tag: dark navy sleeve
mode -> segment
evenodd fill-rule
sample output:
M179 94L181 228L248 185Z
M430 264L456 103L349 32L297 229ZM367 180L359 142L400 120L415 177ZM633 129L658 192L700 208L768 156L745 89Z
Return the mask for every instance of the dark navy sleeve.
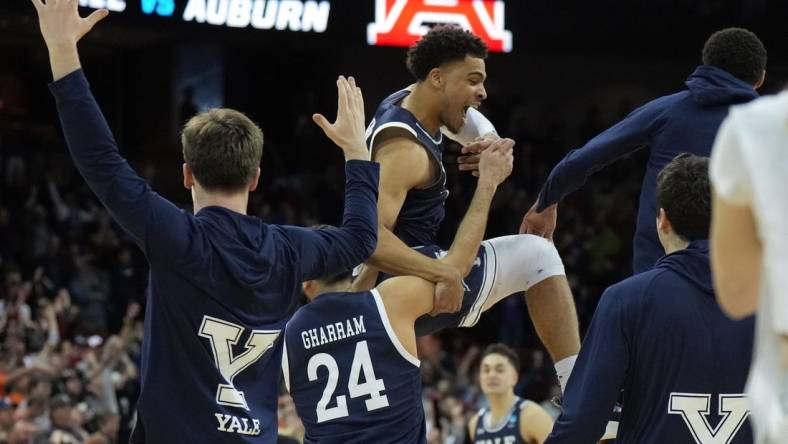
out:
M665 98L661 98L646 104L632 112L623 120L596 136L580 148L572 150L552 169L539 195L537 211L541 211L549 206L560 201L567 195L581 187L592 174L617 159L625 155L648 145L652 134L664 109Z
M345 205L342 225L336 228L316 230L306 228L287 226L282 227L291 246L296 252L303 280L310 280L332 274L350 270L371 256L377 246L377 229L378 225L377 204L379 177L379 164L367 161L351 160L346 163L346 176Z
M149 246L161 245L160 250L176 255L189 244L189 224L194 222L192 216L151 190L147 183L137 175L120 154L114 137L91 91L83 71L79 69L50 84L50 89L55 98L63 132L70 152L76 166L89 186L114 219L128 232L139 246L150 257ZM160 228L149 230L150 226Z
M554 444L585 444L597 442L604 432L625 379L629 363L628 325L625 307L628 297L620 286L611 287L605 291L596 310L564 394L561 414L556 421L552 431L545 443Z

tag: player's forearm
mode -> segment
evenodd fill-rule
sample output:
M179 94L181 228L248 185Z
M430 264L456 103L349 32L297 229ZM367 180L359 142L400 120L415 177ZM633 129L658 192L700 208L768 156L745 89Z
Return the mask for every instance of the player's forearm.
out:
M377 242L378 220L377 202L379 183L379 165L368 161L349 160L346 164L346 176L345 207L342 224L339 229L344 234L345 243L337 243L335 253L328 256L332 258L336 258L339 271L351 268L367 259L375 250ZM343 262L342 258L346 258Z
M145 239L145 224L150 204L149 199L151 192L145 181L138 176L120 154L112 133L91 91L83 72L79 69L50 84L50 88L56 100L57 109L68 148L76 166L91 189L116 220L133 236L139 240Z
M542 211L553 204L560 202L565 196L575 191L585 184L589 176L616 160L639 149L647 143L651 129L656 120L656 113L644 108L641 108L617 124L596 136L580 148L572 150L553 168L539 195L539 202L538 211Z
M58 44L48 48L51 69L54 82L81 68L79 57L76 44L65 43Z
M417 276L432 282L438 282L445 279L447 265L419 253L409 247L398 238L387 228L381 224L378 228L378 243L376 251L367 262L374 267L386 273L394 275L408 275Z
M457 268L462 276L466 276L470 270L476 258L479 246L484 236L490 208L497 186L480 178L470 205L458 229L448 255L444 261Z
M596 170L593 165L589 165L585 162L583 154L578 150L573 150L553 168L549 175L538 196L538 211L540 212L552 205L561 201L564 197L580 188L586 181L592 170Z

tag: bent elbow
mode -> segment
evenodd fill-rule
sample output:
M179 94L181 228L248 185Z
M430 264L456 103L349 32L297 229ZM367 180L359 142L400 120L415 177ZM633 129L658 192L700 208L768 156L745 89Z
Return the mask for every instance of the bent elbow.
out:
M364 256L363 260L366 260L372 256L376 250L378 240L377 231L373 229L372 231L367 234L364 238L362 245L363 255Z
M353 253L358 256L357 258L358 262L365 262L373 255L376 249L378 240L378 228L377 224L358 226L353 232Z

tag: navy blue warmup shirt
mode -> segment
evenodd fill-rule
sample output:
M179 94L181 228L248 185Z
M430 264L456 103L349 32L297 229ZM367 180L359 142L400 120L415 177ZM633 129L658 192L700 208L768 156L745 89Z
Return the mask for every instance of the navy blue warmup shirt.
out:
M620 122L596 136L582 147L571 151L554 167L540 193L538 209L541 210L561 200L568 194L582 186L590 175L622 156L644 147L650 149L646 173L641 189L634 247L633 270L637 273L650 269L664 253L658 238L655 224L657 208L655 195L657 174L677 155L685 152L708 157L719 126L728 113L730 106L752 100L758 96L753 86L718 68L708 65L702 65L697 68L686 82L687 90L658 98L637 109Z
M616 444L687 444L721 442L732 444L751 444L753 440L749 419L749 405L744 393L752 355L754 318L738 321L727 318L718 306L712 288L707 241L694 241L689 247L666 256L651 270L632 277L608 288L602 296L564 394L562 410L547 443L592 443L602 436L616 400L622 388L624 401Z
M264 224L261 220L220 207L206 207L194 215L182 210L152 191L119 154L116 143L80 69L51 84L68 147L78 169L97 197L145 253L150 264L150 279L141 362L141 392L132 443L190 443L211 442L234 443L275 443L277 432L277 393L283 342L277 338L297 306L302 281L349 269L370 256L376 247L378 167L370 162L352 161L347 163L346 203L343 228L318 230Z

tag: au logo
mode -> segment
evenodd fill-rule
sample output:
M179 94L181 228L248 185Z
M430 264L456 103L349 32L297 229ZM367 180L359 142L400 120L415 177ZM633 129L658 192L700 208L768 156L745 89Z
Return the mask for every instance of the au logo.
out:
M429 30L431 24L455 24L474 33L485 41L491 52L510 52L512 48L512 33L504 28L504 18L505 6L502 0L375 0L375 21L369 24L367 30L367 40L369 45L398 46L410 46Z

